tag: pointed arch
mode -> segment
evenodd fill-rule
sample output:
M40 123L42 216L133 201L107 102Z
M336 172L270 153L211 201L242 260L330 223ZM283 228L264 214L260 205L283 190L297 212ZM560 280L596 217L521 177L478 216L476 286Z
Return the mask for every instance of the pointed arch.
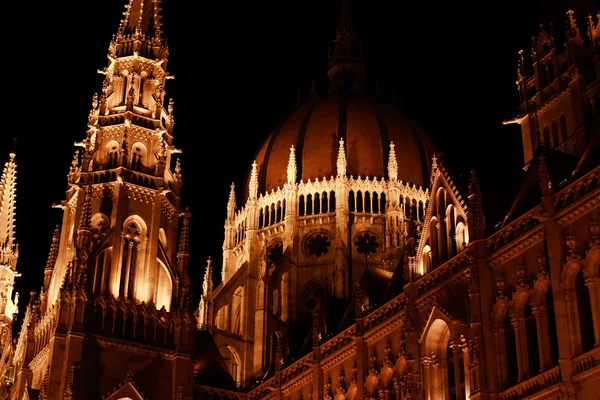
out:
M169 311L171 305L173 289L173 280L170 272L165 264L159 259L157 259L158 270L156 286L155 300L156 308L160 309L164 306L167 312Z
M448 349L450 344L450 340L455 334L451 328L453 325L451 318L434 305L420 339L422 354L421 362L423 367L425 398L429 400L449 400L451 386L450 379L454 374L448 369Z

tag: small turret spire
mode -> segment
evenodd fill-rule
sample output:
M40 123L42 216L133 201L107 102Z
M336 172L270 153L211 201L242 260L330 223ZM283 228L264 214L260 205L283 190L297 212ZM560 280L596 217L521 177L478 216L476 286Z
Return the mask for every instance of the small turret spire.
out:
M91 220L92 212L91 208L92 194L92 186L88 185L85 191L85 195L80 218L79 229L91 228Z
M178 255L186 254L190 254L190 244L189 225L190 219L192 215L188 207L186 207L185 211L186 212L182 213L183 219L183 224L180 237L178 251Z
M236 209L235 187L235 186L233 182L232 181L227 207L227 218L229 219L233 219L235 215Z
M0 179L0 246L5 247L12 248L14 238L15 218L16 174L15 153L9 153L9 161L5 163L5 166Z
M430 182L432 183L438 168L437 158L435 154L433 154L432 157L432 162L431 171Z
M251 176L250 175L249 188L249 198L253 200L257 199L258 191L258 170L257 165L255 160L252 165Z
M296 184L297 170L295 153L295 149L293 145L292 145L290 149L290 153L288 162L287 171L287 182L290 184Z
M203 290L200 297L199 310L198 308L197 325L198 329L203 330L208 329L211 319L210 315L213 283L212 278L212 261L209 255L203 281Z
M568 15L567 38L574 40L576 44L580 46L584 44L584 40L582 38L574 16L574 11L571 9L569 9L566 14Z
M209 298L211 297L213 287L213 283L212 274L213 274L212 267L212 261L210 256L209 256L206 267L203 282L203 295Z
M390 146L388 163L388 176L391 181L396 181L398 178L398 165L396 157L395 149L395 144L392 142L390 142Z
M339 147L337 161L337 176L340 177L344 177L346 174L347 161L346 158L344 144L344 140L340 139L339 143Z

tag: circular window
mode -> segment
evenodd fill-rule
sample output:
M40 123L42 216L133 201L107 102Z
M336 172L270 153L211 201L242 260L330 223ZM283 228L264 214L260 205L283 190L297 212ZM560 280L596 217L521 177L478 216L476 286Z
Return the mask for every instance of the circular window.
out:
M377 237L366 232L357 236L357 240L354 243L357 247L358 252L367 256L367 257L371 254L376 253L378 248L380 245L377 240Z
M305 251L310 255L318 257L328 253L331 243L327 234L321 233L316 233L308 238L305 243Z

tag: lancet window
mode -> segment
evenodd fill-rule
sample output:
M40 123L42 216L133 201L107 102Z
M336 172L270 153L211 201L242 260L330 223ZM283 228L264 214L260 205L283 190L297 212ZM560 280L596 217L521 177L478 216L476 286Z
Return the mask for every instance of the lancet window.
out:
M139 255L141 236L141 228L136 221L131 221L126 226L122 233L123 237L122 244L122 259L120 281L119 296L125 298L134 299L134 285L137 266L137 262Z

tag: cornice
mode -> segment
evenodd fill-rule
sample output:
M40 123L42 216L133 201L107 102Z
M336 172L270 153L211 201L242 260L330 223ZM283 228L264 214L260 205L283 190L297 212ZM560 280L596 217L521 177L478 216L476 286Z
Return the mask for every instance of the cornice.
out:
M575 204L571 205L568 209L562 211L557 215L556 219L559 226L564 226L568 224L582 215L595 208L600 206L600 186L594 190L578 200Z
M42 363L47 360L50 350L48 345L46 345L46 347L41 351L31 360L29 364L29 368L32 370L36 370L39 366Z
M126 183L122 183L125 190L125 195L130 199L135 200L146 203L150 203L154 201L158 190L145 188L134 184Z
M86 338L86 341L95 341L104 347L115 349L120 351L124 351L152 357L157 357L168 360L173 360L179 356L174 350L170 350L153 348L151 349L142 344L134 343L127 343L122 341L112 340L108 338L92 335Z
M281 389L283 394L287 395L309 382L313 379L313 369L308 369L303 372L285 384Z
M328 356L328 357L321 361L321 366L324 372L339 364L353 355L356 354L356 344L353 340L353 342L347 344L341 348L336 350Z
M494 268L506 262L530 248L544 239L546 235L543 225L538 225L537 227L533 228L510 245L502 248L502 250L493 255L488 260L488 265L490 268Z

